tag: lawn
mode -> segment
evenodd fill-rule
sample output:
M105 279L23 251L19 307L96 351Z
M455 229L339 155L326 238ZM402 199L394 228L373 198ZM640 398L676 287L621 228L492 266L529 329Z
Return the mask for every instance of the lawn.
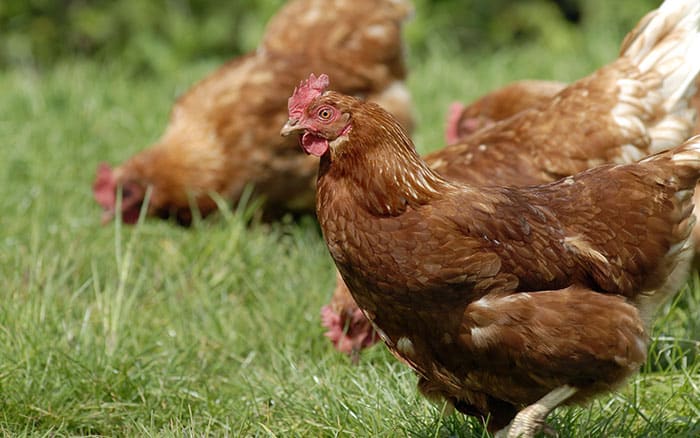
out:
M332 265L313 218L247 226L250 210L226 211L187 229L153 219L136 226L100 225L100 210L91 197L91 183L99 161L119 162L159 137L174 98L224 59L205 59L173 69L171 76L141 77L120 63L67 60L44 72L19 67L0 72L0 253L0 421L0 430L4 435L197 436L487 436L479 422L459 415L442 416L443 406L430 404L417 394L414 375L379 345L366 353L357 367L331 349L319 322L319 308L329 298L334 282ZM549 419L563 436L699 436L700 430L700 282L696 272L686 288L658 316L650 357L641 374L617 392L583 407L558 409ZM418 113L417 146L423 152L442 146L443 121L448 104L455 99L469 100L496 86L521 78L573 80L614 58L621 35L593 31L568 47L527 45L489 53L455 53L448 44L435 43L428 56L410 56L410 83Z

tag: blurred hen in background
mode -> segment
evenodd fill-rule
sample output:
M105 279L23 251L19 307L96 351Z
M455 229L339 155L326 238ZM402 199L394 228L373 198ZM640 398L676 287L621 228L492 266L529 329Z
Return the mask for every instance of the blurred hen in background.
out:
M175 218L180 224L189 225L193 218L193 210L204 217L217 209L214 193L235 205L249 185L252 195L261 198L264 218L273 219L287 212L313 212L316 169L314 161L300 154L294 140L279 137L279 126L286 118L287 97L296 84L311 72L324 71L331 75L335 90L377 102L395 115L409 131L413 126L412 102L404 83L407 74L401 32L403 23L412 13L412 4L403 0L295 0L286 4L269 22L261 43L256 51L232 60L196 84L176 102L164 133L157 142L114 168L105 163L100 164L93 187L94 198L104 209L103 222L119 214L125 223L136 223L146 192L151 189L146 215L164 218ZM122 189L122 201L118 212L116 198L120 185Z

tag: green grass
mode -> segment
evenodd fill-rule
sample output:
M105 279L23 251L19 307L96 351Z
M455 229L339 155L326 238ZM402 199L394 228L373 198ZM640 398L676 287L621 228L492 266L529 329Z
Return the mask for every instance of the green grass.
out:
M319 323L319 308L330 296L334 280L331 263L313 220L246 227L246 212L223 213L187 230L153 219L137 227L99 226L100 210L91 198L91 183L98 161L119 162L160 136L173 98L222 60L207 60L195 65L183 65L169 77L141 78L127 75L117 61L108 65L70 60L42 74L20 69L0 72L0 291L0 428L5 435L180 436L184 435L275 436L486 436L480 423L458 415L442 417L442 406L431 405L417 394L414 375L380 347L368 351L357 368L330 349ZM652 352L643 373L616 393L603 397L586 407L559 409L550 419L564 436L698 436L700 430L700 281L696 277L658 319ZM469 99L510 80L531 77L573 80L614 57L619 36L601 33L583 38L572 48L551 53L547 47L521 47L490 54L478 53L453 54L438 44L427 59L411 58L411 86L419 115L418 146L423 152L441 146L445 109L453 99Z

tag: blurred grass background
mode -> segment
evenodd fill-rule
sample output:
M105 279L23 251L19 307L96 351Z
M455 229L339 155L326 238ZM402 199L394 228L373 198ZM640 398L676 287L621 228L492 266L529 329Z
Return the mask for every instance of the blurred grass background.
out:
M226 60L255 47L266 21L282 1L71 1L0 1L0 245L0 434L6 436L373 436L464 437L487 436L478 422L459 415L442 417L442 406L429 404L415 390L415 376L380 346L369 350L356 368L330 348L320 327L319 308L328 300L334 283L332 265L313 219L249 225L247 211L224 212L187 229L154 219L134 227L100 226L100 209L92 200L90 187L98 161L120 162L160 136L175 97ZM419 118L415 139L422 152L440 147L446 106L453 100L467 100L520 77L573 80L614 59L622 37L644 13L660 3L639 0L570 2L574 21L568 21L554 1L437 1L417 0L417 15L407 28L411 90ZM642 373L619 391L584 407L559 409L550 419L562 436L687 437L700 435L700 281L696 275L657 320L650 356Z
M283 0L237 0L226 2L211 0L3 0L0 4L0 66L25 65L45 69L67 58L82 57L100 61L119 59L136 72L162 74L180 63L208 57L231 57L255 48L268 18L283 4ZM437 44L446 44L458 51L488 51L511 45L536 42L554 50L569 50L582 31L606 35L628 31L640 16L661 2L652 0L620 0L613 2L602 0L415 0L416 15L405 36L412 51L420 56Z

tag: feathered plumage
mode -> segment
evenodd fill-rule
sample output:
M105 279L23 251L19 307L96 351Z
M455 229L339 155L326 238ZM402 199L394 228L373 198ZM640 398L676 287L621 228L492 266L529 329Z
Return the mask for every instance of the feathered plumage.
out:
M263 209L266 217L274 218L287 212L313 211L315 163L296 152L294 142L278 136L278 127L286 118L286 100L289 90L312 71L324 70L332 77L335 90L378 102L398 117L405 128L411 129L413 122L410 96L403 82L406 77L401 28L411 11L410 3L403 0L295 0L289 2L271 19L259 48L254 52L229 62L195 85L176 101L165 133L154 145L138 153L114 169L105 164L99 167L94 187L95 200L105 209L105 221L116 215L115 193L118 186L123 187L122 218L127 223L135 223L147 190L152 189L147 214L159 217L175 217L181 224L190 224L193 208L204 216L218 208L213 193L232 203L238 202L248 185L253 188L253 195L264 200Z
M618 59L563 89L547 100L545 96L561 84L544 85L535 93L538 97L517 114L492 123L453 144L426 156L425 161L434 170L448 179L476 185L492 185L524 186L550 182L603 163L629 163L653 153L679 144L694 132L695 112L691 97L696 95L693 83L700 69L700 58L688 54L700 53L697 7L689 2L667 2L661 9L650 14L625 38ZM355 307L345 286L339 281L331 301L331 308L343 308L343 314L354 314ZM493 117L498 100L509 101L496 91L467 108L484 108ZM515 86L527 93L528 85Z
M327 90L300 109L294 95L289 102L290 118L281 133L302 132L302 147L320 157L317 191L317 214L329 251L350 291L389 349L419 374L421 391L427 396L444 398L464 413L490 419L489 429L500 429L511 423L510 436L532 436L549 412L560 403L580 402L620 384L645 360L649 326L654 312L684 281L691 258L689 238L692 225L692 192L700 175L700 138L635 164L601 166L549 184L522 188L469 185L447 180L430 168L418 155L408 137L393 117L376 105ZM327 78L313 76L298 88L302 91Z

